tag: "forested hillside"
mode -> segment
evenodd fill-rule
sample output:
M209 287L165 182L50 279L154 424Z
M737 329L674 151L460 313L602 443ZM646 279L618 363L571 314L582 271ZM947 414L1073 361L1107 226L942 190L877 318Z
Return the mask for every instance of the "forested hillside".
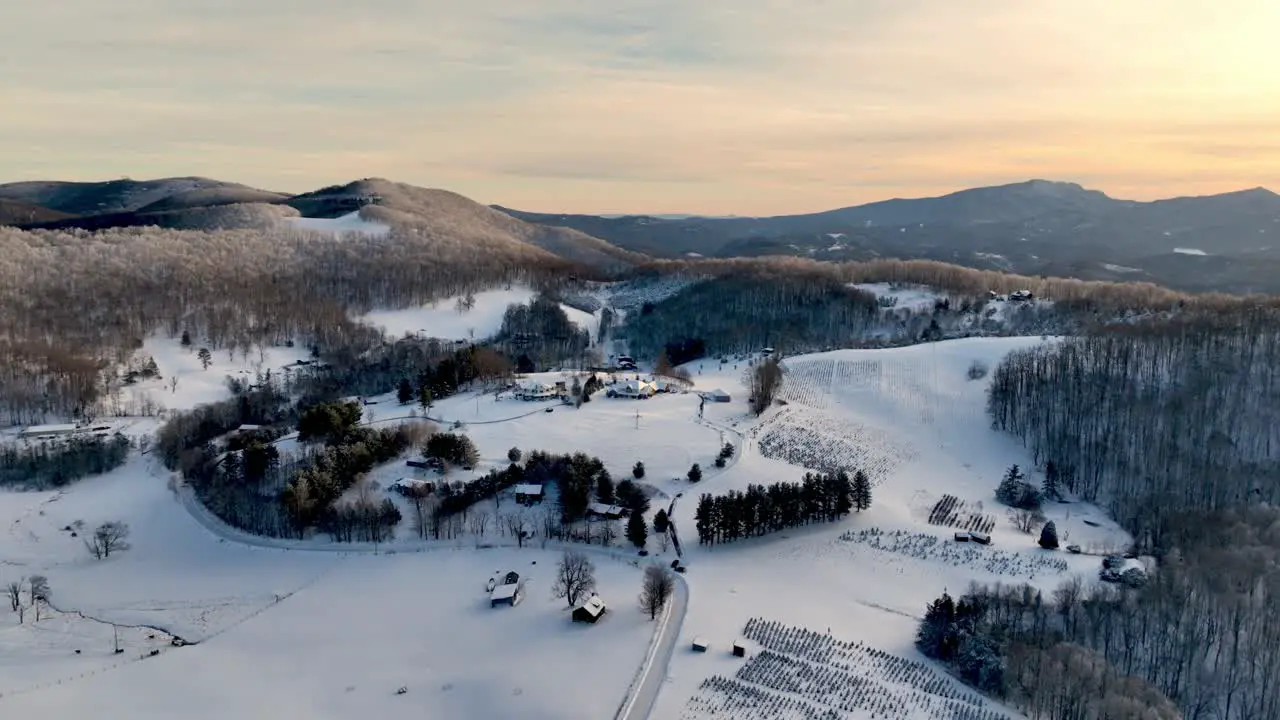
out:
M369 330L349 319L372 309L405 307L510 282L541 284L569 274L591 272L533 246L496 241L489 245L397 232L382 238L334 238L280 229L210 232L183 232L141 228L97 232L19 231L0 227L0 316L5 317L5 332L0 338L0 422L37 422L50 417L66 417L88 411L105 390L103 370L126 359L154 331L176 336L186 331L212 349L244 348L256 344L281 345L290 340L339 354L353 344L367 347Z
M994 372L989 405L995 427L1022 437L1045 470L1064 490L1105 506L1137 539L1136 553L1155 557L1155 573L1118 584L1068 582L1050 599L1024 588L974 588L957 602L945 597L933 605L921 629L921 650L951 664L971 682L1013 700L1036 718L1091 717L1176 717L1161 707L1160 693L1173 701L1186 717L1228 720L1280 717L1280 579L1280 434L1277 430L1280 396L1275 369L1280 356L1280 313L1262 303L1242 304L1227 312L1194 311L1110 326L1060 344L1014 353Z

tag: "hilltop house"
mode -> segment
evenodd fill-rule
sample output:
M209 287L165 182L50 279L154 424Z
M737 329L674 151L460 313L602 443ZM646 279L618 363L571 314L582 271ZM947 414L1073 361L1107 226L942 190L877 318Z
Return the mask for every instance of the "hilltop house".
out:
M606 606L602 599L597 595L593 594L588 600L572 612L572 621L577 622L596 623L606 611Z

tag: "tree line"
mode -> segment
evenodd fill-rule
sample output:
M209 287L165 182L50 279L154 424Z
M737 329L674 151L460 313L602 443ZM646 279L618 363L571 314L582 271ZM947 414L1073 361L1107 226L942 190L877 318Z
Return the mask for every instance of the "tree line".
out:
M0 487L6 486L37 490L61 487L88 476L106 473L124 464L131 448L130 440L121 434L110 437L77 437L37 442L26 445L14 444L0 444Z
M1047 598L1031 587L972 587L958 602L945 595L930 605L920 627L917 643L923 653L946 662L974 686L1009 700L1035 718L1089 718L1139 715L1141 709L1158 718L1213 718L1223 720L1280 717L1280 691L1273 679L1280 676L1280 574L1274 559L1280 555L1280 510L1268 506L1206 512L1185 511L1164 519L1167 550L1161 554L1159 568L1141 588L1083 582L1078 576L1064 583Z
M1280 495L1275 364L1280 357L1280 314L1263 303L1228 311L1203 309L1098 329L1086 336L1012 354L993 372L989 408L994 426L1023 438L1053 487L1102 504L1135 539L1137 551L1155 556L1159 569L1140 587L1066 585L1048 602L1021 602L1016 620L978 623L1009 666L1036 668L1006 679L1005 691L1023 694L1042 717L1057 717L1050 708L1070 698L1041 667L1071 667L1070 681L1084 687L1112 676L1138 678L1169 698L1189 717L1232 720L1280 714L1280 689L1267 679L1280 674L1280 608L1277 604L1280 515L1273 508ZM1008 495L1028 494L1011 482Z
M1209 509L1280 500L1280 402L1280 379L1273 369L1280 363L1280 311L1253 309L1227 316L1193 315L1131 324L1010 354L993 373L988 407L995 427L1023 438L1039 465L1053 464L1056 484L1086 500L1102 502L1121 525L1132 531L1144 549L1161 547L1162 516L1188 508Z
M836 521L854 509L866 509L871 503L870 483L865 474L858 470L852 478L844 470L833 473L807 473L801 482L776 482L767 486L750 484L745 491L732 491L716 496L706 493L700 496L695 514L695 522L700 544L713 545L766 534L813 523Z

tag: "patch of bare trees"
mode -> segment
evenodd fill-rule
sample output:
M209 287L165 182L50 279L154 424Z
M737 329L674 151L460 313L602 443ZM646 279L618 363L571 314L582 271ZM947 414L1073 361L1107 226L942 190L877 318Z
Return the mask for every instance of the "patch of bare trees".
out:
M113 553L118 553L131 549L128 540L130 529L128 524L120 521L109 521L101 524L93 532L90 537L84 540L85 545L94 558L99 559L109 558Z
M555 580L552 587L553 597L565 599L570 607L577 605L579 601L589 596L596 586L595 571L594 565L584 553L573 551L564 551L557 566Z
M649 615L650 619L655 619L669 600L674 592L675 586L675 579L669 570L659 565L651 565L645 568L639 600L640 609Z
M990 636L1004 644L1013 689L1040 718L1082 706L1079 695L1092 688L1108 696L1136 678L1171 700L1188 717L1233 720L1280 716L1280 686L1269 679L1280 676L1280 545L1279 476L1280 379L1274 369L1280 358L1280 314L1262 304L1226 312L1200 307L1176 317L1133 323L1053 346L1011 354L993 374L990 408L995 426L1022 437L1042 465L1052 463L1056 484L1084 498L1101 502L1136 539L1140 549L1158 556L1159 568L1141 588L1068 584L1059 590L1051 607L1039 607L1032 593L988 593L985 602L996 610ZM1146 694L1142 686L1124 691Z
M751 409L756 415L760 415L771 407L783 381L783 374L781 366L777 358L772 356L763 359L747 371L748 385L751 394L750 399Z

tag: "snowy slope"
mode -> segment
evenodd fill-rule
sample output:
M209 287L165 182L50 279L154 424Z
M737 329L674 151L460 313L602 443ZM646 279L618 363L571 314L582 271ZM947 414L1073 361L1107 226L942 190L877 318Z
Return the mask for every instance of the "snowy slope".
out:
M336 235L357 234L378 237L386 236L390 231L390 226L380 223L369 221L360 217L359 210L336 218L322 218L290 217L285 220L296 229Z
M471 295L474 300L469 310L459 304L460 297L446 298L426 306L393 310L377 310L357 318L360 322L380 328L387 336L395 338L410 334L444 339L481 340L495 336L500 329L506 309L512 304L528 304L537 294L532 288L514 285L511 289L482 291ZM599 315L590 313L562 304L562 308L572 322L589 331L594 339L598 331Z
M983 410L988 379L968 380L971 365L994 367L1008 351L1049 341L1033 338L975 338L889 350L840 351L787 358L781 404L758 419L746 415L745 362L698 361L687 366L698 389L724 388L731 403L707 403L701 421L695 392L632 400L597 397L580 408L490 394L463 394L438 401L429 414L474 438L484 460L472 473L454 469L448 480L464 480L505 463L509 447L598 455L616 480L644 461L656 509L671 506L685 548L688 612L672 619L676 651L650 672L665 677L651 718L964 717L986 720L1008 717L1008 711L967 691L916 652L911 642L923 607L945 589L960 594L969 582L1030 582L1048 591L1073 573L1095 576L1098 557L1042 551L1011 526L992 494L1005 467L1018 462L1038 482L1029 455L1015 439L991 431ZM638 672L654 627L634 607L640 576L624 548L597 556L601 591L611 606L607 621L593 628L572 627L547 589L552 549L477 549L478 545L510 543L491 526L489 536L424 542L403 528L395 542L376 548L317 540L240 543L237 536L195 519L166 486L167 474L137 457L125 468L54 494L0 494L0 582L14 574L49 574L59 606L117 622L153 625L201 643L102 672L122 659L101 651L103 628L58 618L50 622L63 640L0 620L0 648L21 671L0 676L0 712L78 715L106 705L130 717L278 716L327 718L426 712L432 717L611 717ZM875 484L872 509L845 519L711 548L698 547L693 518L697 495L801 478L807 467L865 469ZM1045 508L1067 541L1101 553L1129 539L1095 507L1074 502ZM95 562L60 528L76 520L126 519L134 528L133 550L104 562ZM953 527L929 524L930 510L947 494L992 528L993 547L952 544ZM533 576L527 600L515 608L490 609L479 588L499 569L527 569ZM410 411L380 397L374 411L382 423ZM728 467L717 470L711 462L725 440L738 449ZM127 641L130 658L161 641L134 633ZM394 462L372 473L384 485L408 471ZM647 548L664 563L674 554L651 537ZM684 475L695 461L705 470L701 484L690 484ZM746 634L747 658L732 658L728 647ZM93 657L71 655L73 645L97 642ZM695 636L711 641L707 654L688 651ZM543 373L533 379L572 382L572 374ZM516 510L508 500L476 512ZM530 508L532 526L545 509Z

